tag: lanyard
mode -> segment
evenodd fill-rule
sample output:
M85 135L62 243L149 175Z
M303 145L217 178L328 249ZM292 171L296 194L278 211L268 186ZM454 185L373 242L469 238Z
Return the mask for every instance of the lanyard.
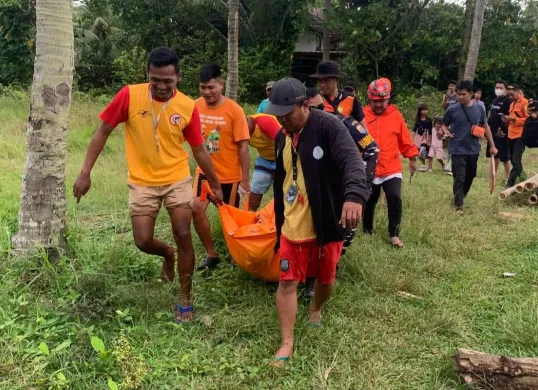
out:
M292 162L293 182L297 186L298 170L297 165L298 155L297 151L298 147L298 139L300 135L300 131L297 137L297 143L295 146L294 143L294 135L290 135L291 145Z
M162 112L164 111L170 102L173 96L173 94L172 93L172 97L163 105L157 116L157 118L155 118L155 114L153 104L153 100L151 90L151 86L148 90L149 99L151 108L152 124L154 134L154 138L156 145L157 151L159 154L160 148L160 143L157 130L158 130L158 128Z

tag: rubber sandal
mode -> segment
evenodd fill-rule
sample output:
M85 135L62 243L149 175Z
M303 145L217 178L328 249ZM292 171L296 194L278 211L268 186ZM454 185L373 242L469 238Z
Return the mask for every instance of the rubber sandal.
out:
M402 248L404 247L404 243L397 237L391 237L390 240L391 245L395 248ZM393 238L396 238L397 240L397 242L395 242L394 243Z
M293 355L288 355L290 356L281 356L275 357L273 361L269 364L272 366L278 368L282 367L287 363L289 362L292 356Z
M191 321L184 321L180 319L178 319L177 314L177 310L182 315L187 312L194 312L193 307L194 306L190 306L184 307L179 304L177 304L176 307L176 311L174 319L174 322L178 324L182 324Z
M202 271L208 269L214 269L219 265L221 261L219 257L211 257L207 256L204 260L201 265L197 267L197 271Z

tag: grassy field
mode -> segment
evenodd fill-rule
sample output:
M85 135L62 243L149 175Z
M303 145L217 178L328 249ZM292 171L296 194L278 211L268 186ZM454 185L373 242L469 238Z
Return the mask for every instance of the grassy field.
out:
M466 215L457 217L452 207L451 178L437 171L415 175L411 184L405 172L403 193L404 209L402 235L406 248L394 251L387 243L385 208L378 207L375 236L358 238L343 261L336 293L326 308L323 327L311 328L306 325L307 304L302 302L296 329L296 351L293 361L281 370L267 366L280 342L274 302L275 286L258 281L226 262L208 278L197 274L194 281L196 321L180 327L171 321L178 285L163 285L159 280L160 260L139 253L132 240L127 205L126 171L121 130L115 131L93 172L93 188L78 206L70 197L68 211L70 256L52 266L45 257L18 260L9 256L9 240L16 230L20 177L24 161L27 97L18 93L0 97L0 216L0 280L0 389L106 389L109 378L125 388L160 389L465 389L454 372L451 357L459 347L518 356L538 356L538 211L523 205L523 196L501 203L487 192L486 159L481 157L479 175L466 203ZM106 101L92 101L78 96L72 108L66 186L71 189L97 121L96 116ZM215 209L209 210L220 253L227 254ZM157 235L172 244L169 222L162 212L157 225ZM538 153L525 153L525 167L528 174L538 172ZM522 221L506 221L499 217L500 210L523 215ZM204 255L198 237L194 238L198 262ZM417 299L404 299L397 294L400 290L416 295ZM516 278L505 279L502 272L516 272Z

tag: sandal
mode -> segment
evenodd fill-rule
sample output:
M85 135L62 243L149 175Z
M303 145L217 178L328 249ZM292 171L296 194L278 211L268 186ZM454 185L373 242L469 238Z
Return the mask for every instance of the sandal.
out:
M182 324L191 321L185 321L179 318L178 319L177 313L178 311L181 316L181 318L183 314L189 312L193 312L193 306L190 306L184 307L179 304L177 304L176 307L176 311L174 319L174 322L178 324Z
M274 360L269 364L273 367L280 368L286 365L286 363L288 363L292 357L292 354L288 355L290 356L279 356L274 358Z
M402 248L404 247L404 243L401 241L399 237L391 237L390 240L392 246L396 248Z
M197 271L202 271L208 269L214 269L219 265L221 261L219 257L211 257L207 256L204 260L201 265L197 267Z

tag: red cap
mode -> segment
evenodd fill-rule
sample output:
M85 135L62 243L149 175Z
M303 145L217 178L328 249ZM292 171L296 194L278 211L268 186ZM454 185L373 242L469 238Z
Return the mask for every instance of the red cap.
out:
M380 100L389 99L391 94L391 90L392 88L390 80L386 78L382 78L377 80L376 80L369 84L368 89L367 95L370 100Z

